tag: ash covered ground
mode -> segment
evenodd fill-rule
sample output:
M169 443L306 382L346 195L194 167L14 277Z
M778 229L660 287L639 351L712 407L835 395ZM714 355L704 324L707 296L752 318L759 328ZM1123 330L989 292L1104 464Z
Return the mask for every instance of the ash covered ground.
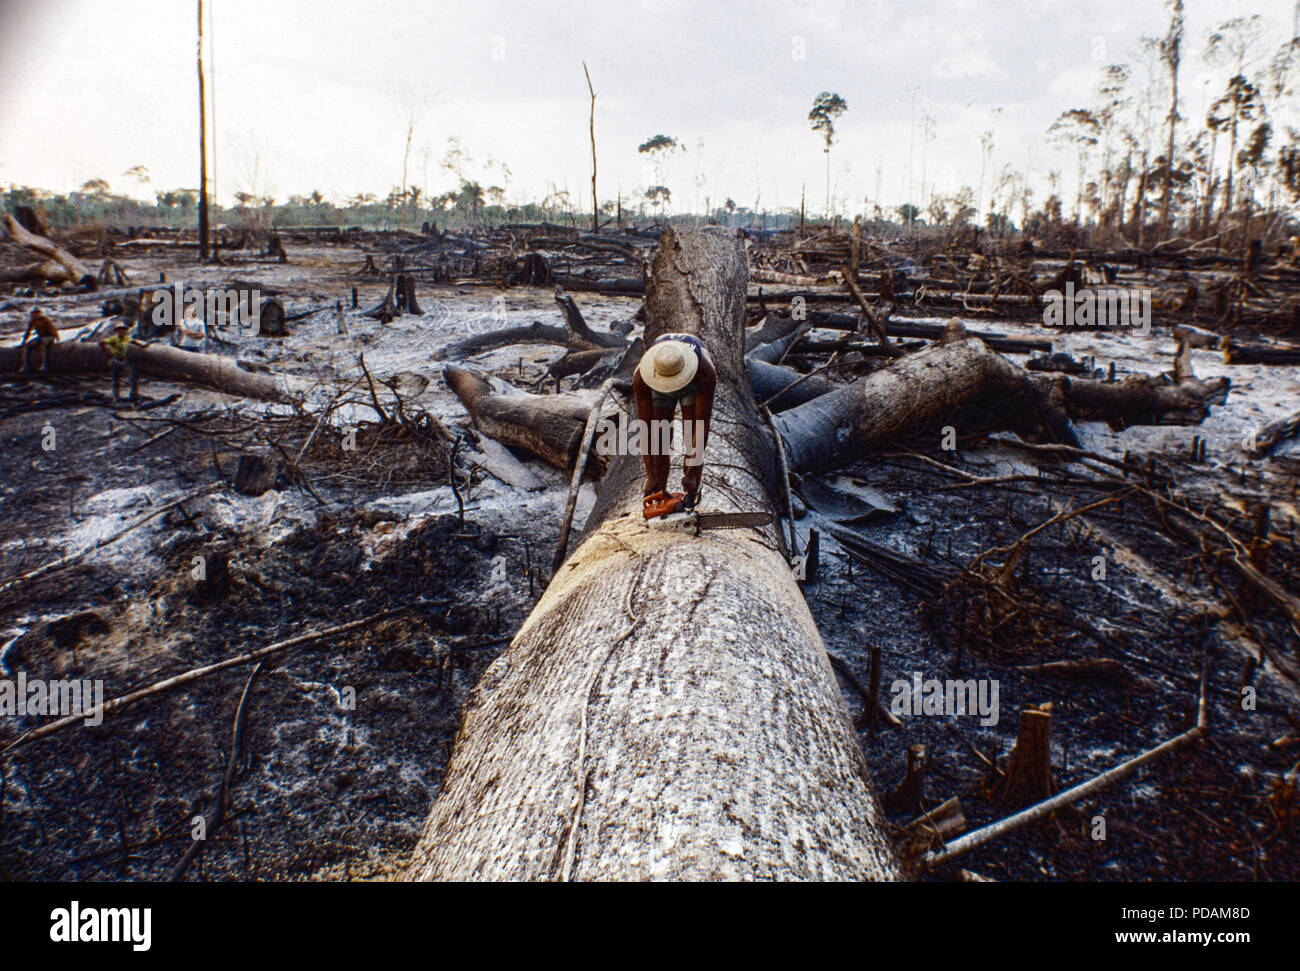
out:
M437 793L467 692L515 633L544 588L564 509L569 476L522 455L543 488L523 491L462 460L450 485L447 442L399 442L362 429L356 451L341 448L347 426L366 421L364 405L341 409L324 432L293 409L143 379L145 396L182 398L148 409L112 408L108 378L11 380L0 397L0 578L13 578L163 511L70 567L27 582L0 602L0 677L103 679L106 698L303 633L378 616L361 629L272 655L252 679L246 663L148 698L103 720L29 741L0 760L0 875L13 880L163 879L175 873L191 844L194 818L211 817L229 776L229 808L184 877L214 880L386 878L400 868ZM1267 664L1250 674L1259 704L1242 712L1238 697L1248 657L1263 647L1294 664L1296 638L1276 611L1237 589L1220 559L1169 537L1140 495L1058 523L1027 543L1014 579L1017 607L992 602L987 588L958 573L983 551L1008 545L1073 503L1075 509L1114 488L1086 469L1019 448L1007 436L979 437L946 452L936 435L907 442L838 473L876 490L891 510L850 518L800 500L799 541L818 531L821 557L804 588L854 718L862 715L870 644L882 649L882 686L912 676L998 679L1000 720L911 718L859 730L878 790L889 800L903 778L908 746L925 744L930 768L923 798L889 801L895 824L959 795L971 829L1007 814L991 793L992 768L1013 746L1021 708L1052 702L1052 775L1063 790L1189 728L1206 667L1211 735L1057 816L970 854L959 865L983 878L1024 880L1297 880L1294 767L1300 751L1296 685ZM387 281L363 282L344 337L337 335L334 304L359 282L360 248L295 247L291 264L243 264L237 276L280 296L294 321L288 338L230 338L244 366L297 376L324 398L366 379L358 355L391 402L429 414L456 435L471 427L433 357L455 340L493 328L561 323L549 288L421 285L423 312L382 324L361 314L384 297ZM1200 427L1079 428L1088 450L1150 463L1150 487L1174 486L1219 508L1270 500L1278 576L1294 589L1295 445L1282 445L1268 462L1244 463L1238 447L1244 432L1295 410L1300 390L1293 367L1225 366L1219 352L1197 349L1191 357L1199 378L1231 377L1232 392ZM1169 370L1175 342L1159 329L1150 337L1063 334L1057 349L1135 374ZM562 348L519 344L461 362L531 391ZM241 457L279 447L305 460L260 495L243 495L231 484ZM185 279L197 287L229 278L174 253L118 260L134 279ZM103 293L40 299L60 328L79 328L99 318ZM595 330L634 317L639 297L577 295ZM852 536L875 541L927 566L885 572L851 556ZM0 300L0 335L16 341L33 298ZM32 718L3 724L0 747L42 723ZM1054 662L1099 658L1116 665L1051 669ZM595 496L585 485L576 511L579 527ZM1205 461L1188 459L1195 436L1207 440ZM1106 818L1106 840L1091 838L1095 817ZM1096 555L1107 558L1106 579L1093 579Z

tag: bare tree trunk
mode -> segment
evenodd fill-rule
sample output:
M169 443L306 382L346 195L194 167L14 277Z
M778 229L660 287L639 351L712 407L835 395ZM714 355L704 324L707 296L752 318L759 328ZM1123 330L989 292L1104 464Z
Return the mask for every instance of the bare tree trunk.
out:
M1170 27L1162 46L1164 59L1169 69L1171 86L1171 99L1168 120L1168 134L1164 188L1161 209L1161 239L1168 239L1171 235L1170 212L1175 163L1175 136L1178 113L1178 80L1183 34L1183 0L1172 0Z
M1121 381L1111 382L1032 374L988 348L979 338L967 336L961 327L951 325L951 339L900 360L857 381L775 416L774 422L785 443L789 467L798 472L823 471L850 464L886 442L934 427L961 405L978 404L1023 438L1077 445L1069 416L1108 421L1118 427L1166 422L1197 423L1206 415L1210 404L1222 402L1231 384L1225 377L1201 382L1182 358L1175 360L1176 383L1166 384L1162 378L1137 375Z
M487 671L469 699L446 777L413 856L410 879L896 879L899 873L862 754L818 632L795 581L775 527L690 535L646 530L641 514L642 460L630 454L612 459L580 547L568 558L510 646ZM740 239L733 231L668 229L663 233L647 292L647 342L668 330L697 333L712 351L719 378L703 493L706 507L720 511L776 508L775 453L753 404L742 356L746 260Z
M203 35L203 0L198 0L197 6L198 16L197 64L199 93L200 161L199 212L199 238L200 260L206 262L209 257L209 233L208 210L207 175L205 82L202 55Z
M593 196L592 233L598 233L600 228L599 223L599 209L597 193L597 156L594 123L594 116L596 97L587 67L584 61L584 72L589 88L591 102L590 115L590 134L592 157L592 190Z
M1216 229L1220 228L1225 216L1230 216L1233 203L1233 193L1234 171L1236 163L1236 148L1238 131L1237 108L1235 104L1233 108L1234 113L1230 130L1230 142L1226 170L1226 175L1222 206L1219 213Z
M468 370L448 366L444 371L445 380L464 405L478 428L502 444L523 449L558 468L571 469L580 447L583 430L590 408L586 402L571 395L559 395L495 394L488 383Z
M243 371L232 358L181 350L166 344L155 343L144 347L132 346L128 351L128 360L142 375L172 382L195 384L233 395L269 401L288 402L294 397L295 380L287 376ZM110 364L108 354L95 342L67 342L52 344L48 350L49 372L64 374L109 374ZM0 375L17 373L22 363L22 347L0 348Z

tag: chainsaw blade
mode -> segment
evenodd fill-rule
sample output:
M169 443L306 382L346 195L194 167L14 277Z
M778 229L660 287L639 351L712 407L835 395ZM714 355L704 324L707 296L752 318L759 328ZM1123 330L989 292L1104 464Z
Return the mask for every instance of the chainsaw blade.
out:
M770 524L774 517L770 512L748 512L744 513L697 513L697 527L702 530L707 529L757 528Z

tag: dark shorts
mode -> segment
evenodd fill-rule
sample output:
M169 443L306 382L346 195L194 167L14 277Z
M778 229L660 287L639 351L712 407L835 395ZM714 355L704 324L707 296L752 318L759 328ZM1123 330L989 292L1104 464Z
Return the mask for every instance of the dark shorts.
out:
M666 394L652 390L652 402L655 407L674 407L679 404L684 408L689 407L694 404L697 392L694 384L690 384L676 393Z

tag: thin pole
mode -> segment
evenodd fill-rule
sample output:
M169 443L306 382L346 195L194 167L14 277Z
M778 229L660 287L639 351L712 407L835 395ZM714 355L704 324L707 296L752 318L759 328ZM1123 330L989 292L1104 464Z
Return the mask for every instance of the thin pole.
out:
M209 258L208 235L208 196L207 192L205 87L203 61L203 0L197 0L197 16L198 36L196 49L199 98L200 160L199 238L200 260L206 263Z
M592 152L592 186L593 200L592 233L599 233L599 208L597 198L597 155L594 122L594 115L596 99L596 94L585 62L583 62L584 74L586 78L591 98L590 117L590 136Z
M218 153L215 58L214 3L210 3L208 9L208 33L211 115L212 153L212 203L219 213L220 207L218 181Z

